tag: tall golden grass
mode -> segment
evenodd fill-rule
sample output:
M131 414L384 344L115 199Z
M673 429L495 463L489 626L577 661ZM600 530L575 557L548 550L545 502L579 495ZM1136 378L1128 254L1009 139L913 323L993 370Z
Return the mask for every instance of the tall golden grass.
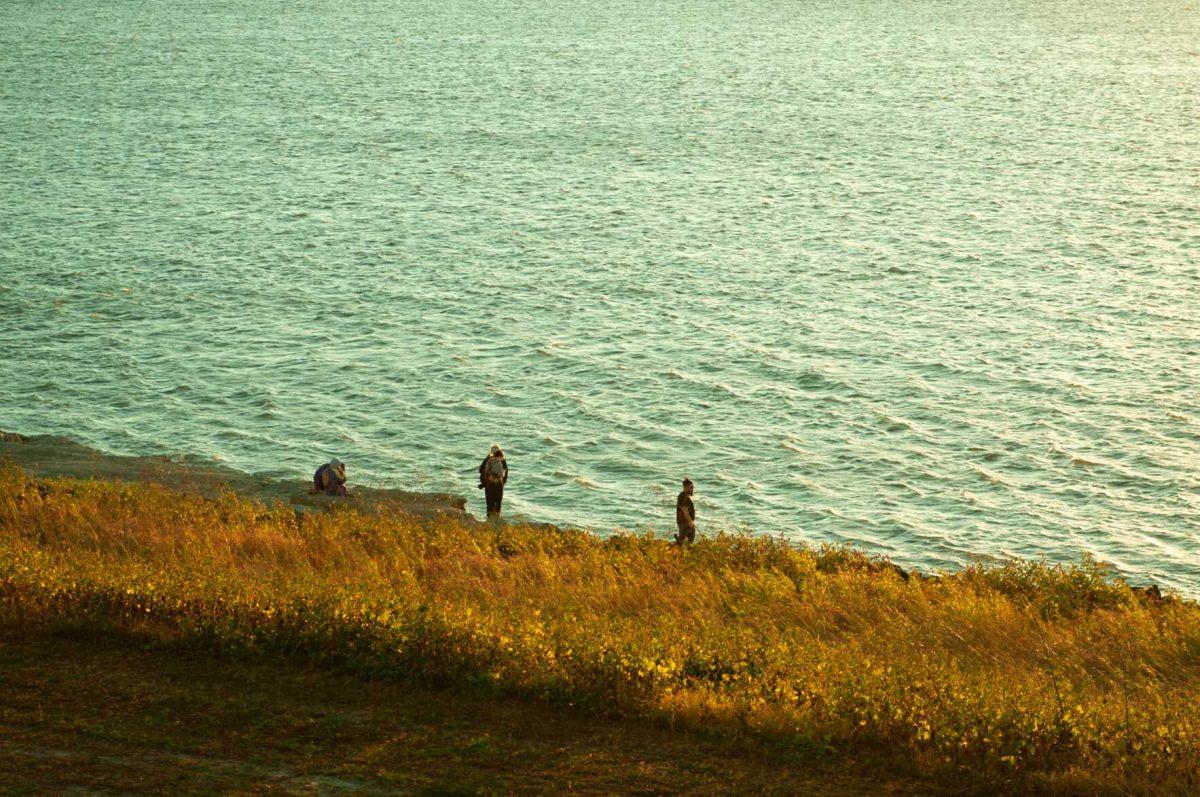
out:
M297 656L375 675L411 678L439 685L477 686L692 727L750 734L780 743L781 755L876 755L911 772L1013 789L1154 794L1200 792L1200 607L1190 601L1145 599L1090 560L1069 566L1024 562L971 568L938 578L910 578L848 548L802 549L765 536L715 535L683 550L649 534L599 538L585 532L475 523L459 518L342 511L306 516L231 495L213 501L148 486L60 480L33 481L11 466L0 475L0 484L17 485L0 496L0 613L9 623L153 634L234 654Z

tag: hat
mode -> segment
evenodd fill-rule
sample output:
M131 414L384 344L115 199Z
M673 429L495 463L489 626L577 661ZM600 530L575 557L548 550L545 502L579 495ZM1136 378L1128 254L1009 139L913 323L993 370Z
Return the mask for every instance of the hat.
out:
M498 444L492 444L490 451L493 454L500 454L502 453L501 449Z

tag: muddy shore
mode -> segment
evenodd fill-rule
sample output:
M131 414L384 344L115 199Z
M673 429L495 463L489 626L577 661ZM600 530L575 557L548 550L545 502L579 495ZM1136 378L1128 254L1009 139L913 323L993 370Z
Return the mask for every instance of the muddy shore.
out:
M351 483L353 494L350 498L331 498L311 493L311 476L298 473L295 479L282 479L246 473L220 464L183 456L121 456L105 453L67 438L47 435L31 436L0 430L0 463L11 462L33 476L87 479L91 478L164 485L170 489L212 497L229 491L268 502L280 501L304 512L344 504L360 509L384 506L420 514L448 513L465 516L466 497L447 493L430 493L356 486Z

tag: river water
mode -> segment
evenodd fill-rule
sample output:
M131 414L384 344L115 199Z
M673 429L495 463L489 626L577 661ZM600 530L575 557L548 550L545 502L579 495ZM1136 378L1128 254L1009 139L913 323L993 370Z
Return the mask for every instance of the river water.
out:
M811 542L848 541L912 566L953 568L975 557L1033 556L1068 561L1087 551L1134 579L1200 595L1200 8L1191 1L1011 2L700 0L630 3L203 0L186 3L8 0L0 19L0 428L65 435L119 454L192 454L275 475L304 474L333 454L348 462L351 481L461 491L482 509L472 472L493 440L510 454L510 510L532 518L597 528L671 528L678 478L696 479L700 531L747 529Z

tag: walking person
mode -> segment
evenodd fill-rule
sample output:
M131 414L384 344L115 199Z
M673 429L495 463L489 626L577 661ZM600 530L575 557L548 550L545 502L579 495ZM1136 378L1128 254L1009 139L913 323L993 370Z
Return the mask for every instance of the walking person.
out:
M694 490L693 482L689 479L685 478L682 483L682 490L678 495L676 505L676 519L678 531L674 541L679 545L690 544L695 541L696 527L695 522L696 516L695 507L691 497Z
M489 517L500 515L504 489L508 476L508 466L504 454L498 445L493 444L489 453L479 467L480 482L479 487L485 490L487 513Z

